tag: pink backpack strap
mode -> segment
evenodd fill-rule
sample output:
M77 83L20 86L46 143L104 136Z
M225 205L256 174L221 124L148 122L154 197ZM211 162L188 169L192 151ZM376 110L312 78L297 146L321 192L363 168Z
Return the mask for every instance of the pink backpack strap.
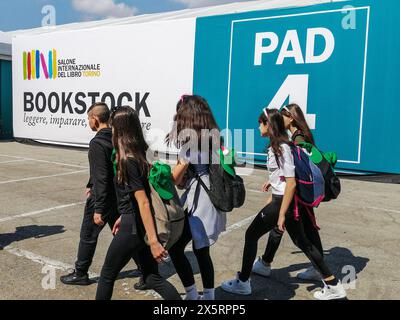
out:
M299 200L297 195L295 193L294 198L294 217L296 221L299 221L299 216L300 218L299 211L299 204L298 200Z
M320 230L320 228L317 224L315 215L311 209L307 206L305 206L312 223L315 229Z

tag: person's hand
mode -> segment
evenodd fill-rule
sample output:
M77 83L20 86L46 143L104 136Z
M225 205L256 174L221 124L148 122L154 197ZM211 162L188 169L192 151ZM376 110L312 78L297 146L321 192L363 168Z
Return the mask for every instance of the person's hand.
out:
M104 221L102 219L102 215L98 213L94 213L94 223L99 226L103 226L104 225Z
M118 232L120 228L121 222L121 217L119 217L115 223L112 230L112 234L115 236Z
M278 226L279 230L283 233L285 230L285 217L284 215L280 215L278 221Z
M86 188L85 190L85 194L87 198L89 198L91 194L91 189L90 188Z
M268 192L271 186L271 183L268 181L264 183L262 187L262 192Z
M168 257L168 253L166 249L158 242L155 242L150 245L151 252L155 260L159 263L161 263L163 260L164 259Z

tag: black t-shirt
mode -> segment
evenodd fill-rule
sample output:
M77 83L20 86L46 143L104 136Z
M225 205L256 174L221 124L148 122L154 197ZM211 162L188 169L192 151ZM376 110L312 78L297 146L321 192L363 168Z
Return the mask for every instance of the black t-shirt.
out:
M135 220L138 227L133 226L133 233L138 233L135 231L144 231L144 227L140 215L139 207L134 194L137 191L144 190L149 198L150 190L147 177L147 173L142 172L137 161L132 158L128 158L126 171L127 175L127 182L124 184L119 184L116 176L114 179L116 194L117 194L118 210L120 214L131 214L135 216Z

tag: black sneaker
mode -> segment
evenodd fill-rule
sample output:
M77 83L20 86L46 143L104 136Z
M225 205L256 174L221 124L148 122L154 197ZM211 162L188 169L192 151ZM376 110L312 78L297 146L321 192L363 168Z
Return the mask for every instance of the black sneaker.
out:
M89 279L88 274L82 275L77 274L76 271L73 272L67 275L63 276L60 277L60 281L64 284L69 285L77 285L86 286L91 284L91 282Z
M142 291L146 290L150 290L149 289L145 282L144 281L143 277L140 277L139 281L135 284L134 285L134 289Z

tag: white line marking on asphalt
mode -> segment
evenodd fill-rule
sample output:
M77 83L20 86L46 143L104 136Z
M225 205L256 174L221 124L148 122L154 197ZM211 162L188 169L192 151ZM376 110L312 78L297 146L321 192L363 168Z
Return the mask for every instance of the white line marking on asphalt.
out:
M66 166L78 168L83 168L88 169L88 167L87 166L83 166L79 165L69 164L58 162L44 160L34 159L29 159L28 157L28 160L39 162L47 163L52 164Z
M250 189L248 189L246 190L252 192L257 193L261 193L261 194L265 192L263 192L258 190Z
M0 162L0 164L4 164L11 163L20 162L29 161L26 159L18 159L14 160L4 161Z
M363 206L347 204L343 204L343 202L341 205L355 208L362 209L366 209L382 211L394 213L400 214L400 211L398 210L389 209L377 207Z
M249 223L254 219L254 215L252 215L244 219L229 226L225 231L220 234L220 238L221 237L225 236L231 232L241 228ZM190 250L192 250L192 244L189 244L186 248Z
M78 170L80 171L76 171L63 173L52 175L42 176L32 177L21 179L12 180L4 181L0 181L0 185L4 184L20 182L25 181L29 181L43 179L55 177L70 175L80 173L86 172L89 170Z
M15 156L6 155L0 154L0 157L5 157L19 159L29 161L33 161L47 163L59 165L72 167L79 168L83 168L88 169L88 167L86 166L77 165L73 164L67 164L67 163L51 161L38 159L30 158Z
M74 266L55 260L45 257L36 254L31 252L10 246L3 248L8 252L17 256L26 258L37 263L44 265L49 265L54 267L57 269L65 271L72 269L74 269ZM250 222L254 217L253 215L244 219L229 226L225 232L221 233L221 237L225 236L231 232L240 228L244 226ZM146 292L143 291L133 290L138 294L149 296L150 295L156 299L160 299L160 296L156 292L152 291ZM381 208L371 207L364 207L370 209L387 211L391 212L400 213L400 211ZM100 276L95 273L88 273L91 278L97 278ZM264 193L261 191L248 189L248 191L256 193ZM49 211L52 209L40 210L43 212ZM9 220L8 217L0 220L1 223L5 219ZM192 246L190 245L186 248L190 249ZM10 217L12 220L16 216Z
M341 205L347 206L360 208L365 209L377 210L389 212L396 213L400 214L400 211L398 210L389 209L377 207L364 206L360 207L359 205L355 205L351 204L341 203ZM256 193L260 193L262 194L264 192L252 189L248 189L246 190L252 192Z
M64 271L73 270L75 267L72 265L67 264L57 260L51 259L50 258L39 255L32 252L11 246L6 246L4 250L19 257L23 257L34 262L44 265L50 266L55 268L56 269ZM98 277L100 276L95 273L93 273L89 272L89 276L92 277Z
M76 268L73 265L67 264L63 262L46 257L39 255L29 251L13 247L14 246L8 246L3 249L16 256L25 258L33 262L38 263L42 265L50 266L58 270L67 272ZM156 299L160 300L161 298L154 290L144 291L134 290L135 293L146 296L151 296ZM99 278L100 276L99 274L91 272L88 273L90 278Z
M226 231L222 232L220 236L224 236L230 233L231 232L241 228L242 227L246 225L251 221L253 220L255 216L253 215L250 216L238 222L233 224L226 229Z
M390 212L396 213L400 214L400 211L398 210L388 209L384 208L372 207L364 207L368 209L379 210Z
M78 203L74 203L58 206L54 207L40 210L35 211L21 214L16 215L3 218L0 219L0 223L3 222L14 220L20 218L28 217L36 215L43 213L49 212L55 210L59 210L74 206L85 204L85 202L76 202Z

